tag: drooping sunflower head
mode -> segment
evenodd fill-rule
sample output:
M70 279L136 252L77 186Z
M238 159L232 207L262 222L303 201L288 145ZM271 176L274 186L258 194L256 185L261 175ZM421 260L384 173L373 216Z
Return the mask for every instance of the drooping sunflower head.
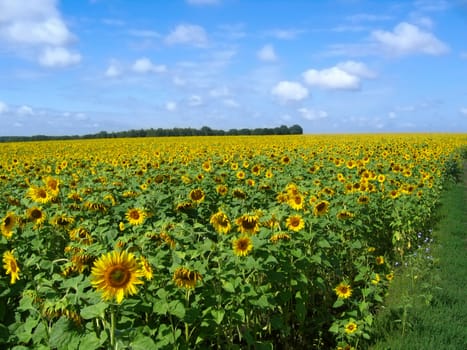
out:
M149 262L145 257L141 256L139 259L140 271L142 272L143 276L146 280L152 280L154 276L153 274L153 270Z
M210 219L210 222L218 233L225 234L226 234L230 231L231 227L230 221L226 214L222 211L218 211L218 212L212 215Z
M291 238L289 234L285 233L276 233L271 236L269 240L270 240L270 242L275 244L282 240L290 240Z
M242 233L255 234L259 231L259 216L255 214L245 214L235 220L238 227L238 231Z
M173 280L178 287L182 288L191 289L195 288L197 282L202 280L202 277L200 273L196 271L193 271L187 268L183 267L178 267L175 271L173 275Z
M228 188L224 185L219 185L217 186L216 187L216 191L219 195L223 196L227 194L228 190Z
M99 259L95 261L91 271L91 283L95 289L101 292L103 300L110 300L114 299L120 304L127 295L133 295L137 293L137 284L143 284L140 278L145 275L140 269L136 257L131 253L114 251L103 255Z
M375 259L376 264L379 265L383 265L385 261L384 258L384 256L377 256Z
M290 230L298 232L299 231L304 228L305 224L305 223L303 219L300 215L292 215L286 219L286 227Z
M125 216L126 216L127 221L132 225L142 225L146 217L146 213L142 210L138 208L132 208L127 211Z
M357 200L358 204L362 204L363 205L368 204L370 200L368 196L364 195L362 196L360 196Z
M89 245L93 243L93 239L89 231L82 227L79 227L74 229L69 232L69 236L70 240L74 241L79 242L85 245Z
M6 238L10 238L11 237L13 232L12 231L17 221L16 215L12 212L8 212L5 217L4 217L0 223L0 226L1 232Z
M234 190L233 188L232 195L233 197L241 200L246 199L247 195L243 190L239 188L235 188Z
M354 217L354 214L351 212L347 210L342 210L336 215L337 219L342 220L346 220L350 219Z
M41 225L46 219L46 213L39 207L35 206L30 208L27 210L27 218L32 222L38 225Z
M44 181L46 188L54 197L58 195L59 191L59 180L49 176L45 178Z
M329 208L329 202L327 201L321 201L316 204L315 205L313 209L313 214L316 216L320 216L326 214Z
M74 223L75 219L72 217L65 214L60 214L62 215L57 215L51 219L51 223L53 226L65 228L69 226Z
M352 290L351 286L347 283L345 282L341 282L339 285L334 288L334 290L338 298L345 299L349 298L352 294Z
M203 190L199 188L197 188L192 190L191 190L189 194L189 198L195 203L200 203L204 200L205 196L205 194Z
M248 236L243 236L239 238L234 240L232 244L235 255L240 256L245 256L249 254L252 250L253 248L253 244L251 238Z
M15 257L12 251L8 250L3 253L3 259L2 259L4 264L3 267L5 269L5 273L11 277L10 282L10 284L15 284L18 279L20 279L19 275L20 271L20 269L18 265Z

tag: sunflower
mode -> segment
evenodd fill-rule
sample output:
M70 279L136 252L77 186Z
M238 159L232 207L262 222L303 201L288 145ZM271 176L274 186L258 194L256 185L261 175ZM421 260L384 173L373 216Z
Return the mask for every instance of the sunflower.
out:
M375 259L377 265L381 265L384 264L385 261L383 256L379 256L375 258Z
M298 232L299 231L304 228L305 224L305 223L303 219L300 215L292 215L286 219L286 227L290 230Z
M11 238L13 231L12 231L17 221L16 215L12 212L8 212L4 218L2 220L0 224L0 228L2 235L6 237L7 238Z
M141 225L144 221L146 217L146 215L144 211L138 208L132 208L127 211L125 216L126 216L127 221L132 225Z
M238 171L236 174L236 178L240 180L241 180L245 179L246 175L244 171L242 170Z
M32 186L28 189L28 193L27 195L35 202L43 204L50 202L52 198L49 193L45 188Z
M61 214L63 215L57 215L53 218L51 219L51 223L53 226L65 228L74 223L75 219L72 217L65 214Z
M109 300L114 299L120 304L125 296L129 295L133 295L137 293L136 285L144 283L139 279L145 275L139 268L136 258L132 253L114 251L101 256L98 260L95 261L91 270L91 283L93 287L102 293L102 300Z
M151 266L148 261L145 257L142 256L139 258L140 270L142 273L144 278L149 281L153 279L153 271Z
M341 282L339 285L334 288L334 290L338 298L345 299L349 298L352 294L352 289L349 284L345 282Z
M345 220L350 219L354 217L354 214L351 212L346 210L342 210L336 215L337 219L341 220Z
M276 233L271 236L269 240L273 243L276 244L278 241L283 240L289 240L291 239L290 235L289 235L285 233Z
M15 284L16 280L20 279L19 275L20 271L15 257L14 256L12 251L8 250L3 253L3 261L4 265L3 265L6 274L11 276L10 284Z
M394 277L394 273L392 272L387 274L385 275L387 276L385 276L388 281L392 281Z
M56 179L52 177L48 176L48 177L44 179L44 182L47 190L50 194L53 197L57 197L59 193L59 180Z
M377 273L376 272L374 279L371 280L371 283L375 285L377 285L380 281L380 275Z
M329 202L327 201L321 201L315 205L313 209L313 214L316 216L320 216L326 214L329 208Z
M230 231L231 227L230 221L226 214L222 211L218 211L218 212L212 215L210 219L210 222L214 227L217 232L222 234L226 234Z
M253 166L251 170L252 172L255 176L259 176L261 172L261 166L257 164Z
M27 211L27 217L29 220L37 225L40 225L45 222L46 218L46 213L41 209L43 208L35 206L30 208Z
M228 190L228 188L224 185L219 185L217 186L216 187L216 192L220 195L222 196L227 194Z
M69 232L69 236L70 240L79 242L85 245L89 245L93 243L93 239L89 231L82 227L79 227L74 229Z
M192 201L196 203L200 203L204 200L205 196L204 192L202 189L198 188L190 191L189 196L189 197Z
M368 196L362 195L364 196L360 196L357 200L358 204L362 204L363 205L368 204L370 200Z
M237 188L232 191L233 198L234 197L238 199L244 199L248 196L247 195L242 189L238 188Z
M350 322L346 324L345 329L345 333L348 334L352 334L357 331L357 324L354 322Z
M245 256L249 254L253 248L253 245L250 237L248 236L243 236L239 238L234 240L232 244L235 255L240 256Z
M299 195L298 193L292 196L291 197L290 195L287 202L290 207L296 210L300 210L304 208L304 196L300 194Z
M245 214L235 220L238 227L238 231L242 233L256 234L259 230L259 219L258 215Z
M210 172L212 169L211 163L210 161L206 161L202 163L202 169L207 172Z
M175 271L173 275L173 280L178 287L183 288L190 289L195 288L197 281L201 281L202 277L200 273L196 271L192 271L187 268L183 267L178 267Z

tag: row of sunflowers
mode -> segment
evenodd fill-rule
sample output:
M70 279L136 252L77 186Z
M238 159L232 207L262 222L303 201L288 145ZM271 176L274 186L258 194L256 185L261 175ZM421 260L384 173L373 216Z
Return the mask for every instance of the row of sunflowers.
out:
M119 139L13 143L0 144L0 222L3 269L0 280L0 343L15 349L82 349L86 348L177 349L238 349L353 348L362 339L370 339L373 319L395 274L394 268L417 243L419 233L431 229L433 213L446 179L460 163L460 151L467 143L466 135L424 135L257 136Z

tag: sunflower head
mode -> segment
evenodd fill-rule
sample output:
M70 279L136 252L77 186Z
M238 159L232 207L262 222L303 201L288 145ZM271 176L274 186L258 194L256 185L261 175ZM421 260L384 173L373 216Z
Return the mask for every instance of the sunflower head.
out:
M175 271L173 275L173 280L178 287L187 289L191 289L195 288L197 282L202 280L202 277L200 273L196 271L193 271L187 268L183 267L178 267Z
M271 236L269 240L270 240L270 242L275 244L282 240L289 240L291 239L290 235L289 235L285 233L276 233Z
M146 213L142 210L138 208L132 208L127 211L125 216L126 216L127 221L132 225L141 225L144 221L146 217Z
M296 231L296 232L299 231L304 228L305 224L304 220L303 219L300 215L292 215L286 219L286 226L289 230Z
M232 244L233 244L233 248L235 255L240 256L245 256L249 254L252 251L253 247L252 241L250 237L248 236L243 236L239 238L234 240Z
M222 211L218 211L218 212L212 215L210 219L210 222L218 233L225 234L226 234L230 231L231 227L230 221L226 214Z
M352 290L351 286L347 283L345 282L341 282L339 285L334 288L334 290L337 296L342 299L346 299L350 297L352 294Z
M10 282L11 284L15 284L18 279L20 279L19 275L20 271L20 269L18 265L15 257L12 251L8 250L3 253L3 268L5 269L5 273L11 277Z
M326 214L329 208L329 202L327 201L321 201L316 204L315 205L313 209L313 214L316 216L320 216Z
M238 231L242 233L255 234L260 231L259 230L259 215L245 214L235 220L238 227Z
M0 224L0 228L2 235L3 235L7 238L11 238L11 237L13 233L13 228L15 225L17 221L17 219L16 215L12 212L8 212L5 217L1 220Z
M189 197L194 203L200 203L204 200L205 196L205 194L203 190L199 188L190 190Z
M95 289L101 292L103 300L110 300L114 299L120 304L127 295L133 295L137 293L137 284L143 284L140 278L145 275L141 270L137 260L132 253L114 251L103 255L95 261L91 271L91 283Z
M32 222L38 225L41 225L46 219L46 213L39 207L35 206L30 208L27 210L27 218Z
M300 210L304 208L305 199L304 196L298 193L291 196L289 196L289 198L287 202L291 208L292 208L296 210Z
M50 202L52 200L52 196L49 193L46 188L38 187L33 186L29 188L28 192L28 196L35 202L43 204Z

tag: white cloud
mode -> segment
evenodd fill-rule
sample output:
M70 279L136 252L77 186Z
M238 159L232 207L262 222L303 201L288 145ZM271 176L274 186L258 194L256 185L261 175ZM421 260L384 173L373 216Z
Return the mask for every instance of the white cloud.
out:
M463 107L460 109L460 113L465 116L467 117L467 107Z
M303 73L303 78L307 84L317 86L326 89L336 89L351 90L355 90L360 88L360 79L357 75L353 75L342 69L336 66L321 70L310 69Z
M117 77L121 75L122 73L122 71L120 65L119 66L118 62L114 61L115 62L111 62L107 69L106 68L105 76L111 78Z
M393 111L392 111L388 113L388 118L391 119L395 119L397 118L397 114Z
M62 47L48 47L39 55L39 63L44 66L49 67L64 67L75 64L79 63L81 60L81 54L71 52L67 49Z
M191 5L214 5L219 3L221 1L219 0L186 0L187 3Z
M300 108L297 110L304 119L309 120L314 120L323 119L328 117L328 113L326 111L320 110L316 110L303 107L304 108Z
M34 112L32 108L26 105L23 105L17 109L17 113L20 115L24 116L29 115L33 115L34 113Z
M257 56L260 60L264 61L273 62L277 60L277 56L274 49L273 45L269 44L268 44L264 46L257 52Z
M224 99L223 102L225 106L232 108L236 108L240 107L239 103L236 100L232 99Z
M226 86L222 86L222 87L215 88L210 90L209 93L210 96L215 98L218 97L225 97L230 95L230 91L229 90Z
M194 45L192 46L202 47L206 46L208 41L207 35L205 30L202 26L187 24L179 25L166 37L166 43L170 45L181 44Z
M467 51L463 52L461 52L460 55L461 59L467 59Z
M309 93L307 88L303 86L297 82L285 81L281 81L272 88L271 93L276 96L280 98L284 102L291 100L295 101L299 101L307 98Z
M64 47L74 40L74 36L69 30L66 24L63 20L57 8L58 1L54 0L16 1L12 0L0 0L0 40L2 40L15 49L21 50L25 48L32 48L41 52L38 56L39 63L43 65L52 67L59 66L64 66L79 62L81 58L80 54L70 52Z
M165 106L166 110L171 112L176 110L177 109L177 105L176 102L170 101L168 102L167 102Z
M7 104L1 101L0 102L0 115L4 113L8 112L9 109Z
M359 77L371 79L376 77L376 73L371 70L363 63L355 61L348 61L337 64L337 67L348 73Z
M157 38L161 36L158 32L151 30L145 30L131 29L133 30L129 30L128 33L133 36L144 38Z
M410 23L402 22L397 25L392 32L388 31L378 30L372 32L372 38L378 42L384 50L393 55L405 55L419 53L434 55L438 55L443 54L449 51L448 46L438 39L431 33L422 30L418 27Z
M144 57L135 61L132 67L132 70L138 73L162 73L167 71L167 67L164 65L156 65L152 63L150 59Z
M266 34L273 37L277 39L287 40L291 40L296 38L296 37L304 32L304 30L294 29L275 29L267 32Z

